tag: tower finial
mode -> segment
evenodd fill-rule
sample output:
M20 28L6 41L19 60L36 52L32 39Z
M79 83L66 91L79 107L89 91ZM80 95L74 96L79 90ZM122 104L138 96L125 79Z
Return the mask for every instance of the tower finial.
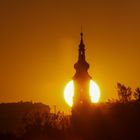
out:
M81 38L80 47L82 45L84 48L83 37L83 32L80 33Z
M82 39L83 35L83 28L81 24L81 33L80 34Z

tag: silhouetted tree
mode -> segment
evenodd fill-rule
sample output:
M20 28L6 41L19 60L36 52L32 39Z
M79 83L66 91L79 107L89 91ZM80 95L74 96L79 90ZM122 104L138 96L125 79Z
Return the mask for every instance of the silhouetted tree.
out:
M134 98L139 101L140 101L140 88L139 87L135 89L134 94Z
M130 101L132 96L132 91L130 87L126 87L126 86L120 83L117 83L117 88L119 99L121 102L125 103Z
M34 138L38 139L47 138L51 138L56 139L58 138L63 139L61 138L65 135L61 133L68 128L69 128L70 124L70 118L69 116L65 116L64 113L59 112L56 114L49 113L45 112L30 112L25 116L23 120L24 124L23 131L24 131L23 136L24 139L29 139Z
M42 128L44 119L42 113L38 112L32 112L28 113L23 119L24 125L23 132L24 130L24 135L25 139L29 138L30 140L33 136L36 137L40 137L42 134Z

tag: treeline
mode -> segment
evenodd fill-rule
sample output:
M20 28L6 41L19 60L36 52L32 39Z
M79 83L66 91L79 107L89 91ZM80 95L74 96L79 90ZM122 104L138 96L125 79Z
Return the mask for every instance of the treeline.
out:
M128 86L128 87L123 84L119 83L117 83L117 90L118 98L116 99L112 99L105 103L93 104L90 106L86 106L78 107L77 109L73 109L72 122L71 122L73 127L72 128L76 134L80 139L89 140L91 139L96 140L139 140L140 138L139 129L140 131L140 89L139 87L132 91L131 87Z
M89 108L84 108L78 109L77 116L67 116L60 112L56 113L58 114L53 114L45 112L33 112L26 114L23 118L23 124L21 128L13 132L9 132L1 133L0 136L0 140L139 140L140 138L139 132L140 128L140 103L136 101L132 102L123 103L119 102L109 103L111 102L105 103L101 103L97 105L93 105Z
M21 120L22 124L20 128L16 129L16 131L9 131L1 132L0 136L0 140L139 140L140 138L139 132L140 128L140 90L138 87L133 93L131 88L119 83L118 82L117 89L118 99L113 100L109 100L109 101L105 103L93 104L90 106L82 106L78 108L72 108L72 115L68 116L61 112L57 112L56 114L50 113L49 106L45 106L42 104L39 105L38 109L32 109L28 112L24 113ZM46 112L42 107L43 108L47 108ZM16 115L19 116L18 112ZM9 115L9 119L11 119ZM5 125L9 125L8 123Z
M139 101L140 101L140 89L138 86L133 93L133 91L132 91L131 87L128 86L127 88L124 84L118 83L117 84L117 89L119 100L120 102L125 103L131 101L133 99Z
M29 112L23 116L22 121L22 125L15 131L6 131L2 133L0 133L0 140L42 140L51 139L49 140L56 139L64 139L66 132L69 132L66 130L70 129L70 116L65 116L64 113L58 112L57 114L53 114L49 112L39 111L41 110L37 110Z

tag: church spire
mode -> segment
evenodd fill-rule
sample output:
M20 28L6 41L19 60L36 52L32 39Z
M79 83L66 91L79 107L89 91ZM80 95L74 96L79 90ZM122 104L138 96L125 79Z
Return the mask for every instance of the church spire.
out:
M74 69L75 67L76 72L73 77L75 88L75 93L76 93L73 98L74 102L74 106L79 106L79 105L81 106L82 104L85 105L89 103L90 103L90 98L88 92L89 94L89 82L91 78L91 77L88 72L89 66L89 65L86 60L85 55L85 47L83 39L83 34L81 31L80 36L80 42L78 50L78 60L74 65Z
M85 47L83 39L83 32L80 33L81 38L79 46L79 48L78 52L79 50L78 59L77 63L75 63L74 68L76 69L76 73L74 77L75 78L77 78L77 76L80 77L78 76L82 77L85 76L90 77L87 71L89 67L89 65L86 61L85 56Z
M81 39L81 40L80 44L83 45L84 45L83 40L83 32L80 33Z
M85 46L83 42L83 33L81 31L80 36L81 34L81 40L79 46L79 62L81 60L85 60Z

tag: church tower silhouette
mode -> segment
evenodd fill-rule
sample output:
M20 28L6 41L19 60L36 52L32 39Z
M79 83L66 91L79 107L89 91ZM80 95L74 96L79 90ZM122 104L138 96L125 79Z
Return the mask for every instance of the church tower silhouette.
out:
M74 89L74 94L75 92L73 99L73 108L80 106L86 106L90 104L91 102L91 101L89 93L89 83L91 79L91 77L88 73L89 65L86 61L85 54L85 46L83 40L83 34L81 31L81 40L79 45L79 49L78 60L74 65L74 67L76 71L75 75L73 77L74 84L75 88Z
M80 35L81 37L80 43L79 45L78 60L74 65L74 67L76 71L72 79L74 87L73 101L72 108L71 112L72 114L71 118L72 126L75 132L80 134L85 134L85 136L88 136L88 133L85 133L85 130L90 130L91 130L92 126L93 115L94 109L93 110L94 104L92 103L97 103L99 99L100 95L100 91L97 84L94 82L88 72L89 66L88 62L86 61L85 52L85 47L83 39L83 34L82 31ZM84 126L84 129L81 129L82 126ZM87 132L89 131L86 131Z

